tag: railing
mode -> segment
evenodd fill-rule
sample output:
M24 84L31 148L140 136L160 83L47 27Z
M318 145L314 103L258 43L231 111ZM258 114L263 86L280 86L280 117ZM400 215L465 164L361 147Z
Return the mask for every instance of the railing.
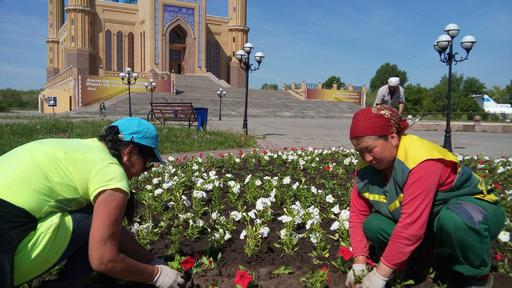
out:
M48 79L48 80L45 85L45 88L49 88L69 78L73 77L73 68L74 67L70 66L69 67L65 69L61 72L60 73L55 75Z

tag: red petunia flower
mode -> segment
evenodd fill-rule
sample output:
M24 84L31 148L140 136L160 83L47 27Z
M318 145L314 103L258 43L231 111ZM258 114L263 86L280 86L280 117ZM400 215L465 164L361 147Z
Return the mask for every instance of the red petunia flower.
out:
M330 165L326 165L324 168L324 170L328 172L332 170L332 167Z
M195 258L191 256L187 256L180 264L184 272L186 272L191 269L195 265L196 261L196 259Z
M198 154L199 158L203 158L204 157L204 153L202 152L201 152Z
M493 188L497 190L501 190L502 189L502 185L499 183L494 183L493 186Z
M339 254L345 261L349 261L353 256L353 254L349 247L341 246L339 248Z
M330 281L330 277L329 270L328 266L324 266L322 267L321 267L320 271L325 272L326 274L326 283L329 283Z
M496 261L502 261L505 257L503 253L498 253L500 252L496 253L494 257Z
M248 284L252 281L252 275L245 270L238 270L235 277L234 282L237 286L239 286L243 288L247 288Z

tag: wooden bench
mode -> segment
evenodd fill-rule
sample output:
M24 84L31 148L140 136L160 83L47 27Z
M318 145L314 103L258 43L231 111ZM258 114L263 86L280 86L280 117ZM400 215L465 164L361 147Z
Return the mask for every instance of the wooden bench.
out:
M186 102L175 103L169 102L150 102L151 110L148 114L147 119L149 121L157 120L162 124L164 124L168 121L172 121L187 122L189 127L190 128L194 122L197 122L197 119L192 103Z

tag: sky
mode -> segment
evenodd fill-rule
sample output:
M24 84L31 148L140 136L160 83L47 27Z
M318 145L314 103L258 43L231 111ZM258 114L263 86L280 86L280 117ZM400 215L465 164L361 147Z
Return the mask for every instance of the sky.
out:
M448 71L446 64L441 63L433 45L437 37L442 34L445 26L450 23L457 23L462 31L455 39L455 51L465 57L465 52L460 46L461 37L469 34L476 37L477 43L468 60L453 66L453 71L479 79L489 88L496 86L504 87L512 82L512 0L506 0L415 0L367 0L363 1L345 0L248 0L248 12L249 40L255 47L255 52L262 51L266 57L259 70L250 74L250 86L257 89L264 83L276 83L281 87L283 83L300 82L314 83L325 80L332 75L340 76L342 81L356 85L368 85L378 68L386 62L397 65L399 69L406 71L410 83L431 87L437 84ZM0 0L0 88L33 89L43 88L46 75L47 0ZM227 16L227 0L207 0L207 15Z

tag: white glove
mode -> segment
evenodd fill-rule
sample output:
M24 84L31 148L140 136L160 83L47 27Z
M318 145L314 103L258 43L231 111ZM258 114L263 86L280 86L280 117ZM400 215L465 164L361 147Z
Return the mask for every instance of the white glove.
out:
M355 280L356 276L357 276L361 277L367 274L368 272L366 264L353 264L353 265L347 276L345 284L345 287L350 288L354 288L356 285Z
M150 284L154 285L158 288L177 288L186 281L182 278L183 274L177 271L172 269L165 265L155 265L159 270L156 276Z
M168 265L168 263L162 259L160 258L156 258L154 259L148 264L156 266L157 265Z
M362 288L383 288L385 287L386 283L389 279L382 276L374 269L364 277L362 283Z

